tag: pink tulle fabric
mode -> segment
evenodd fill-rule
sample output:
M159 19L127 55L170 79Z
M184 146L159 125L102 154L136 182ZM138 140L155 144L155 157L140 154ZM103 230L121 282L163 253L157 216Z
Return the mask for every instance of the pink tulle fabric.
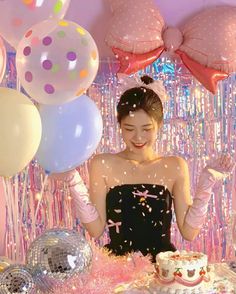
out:
M89 294L111 294L120 284L125 283L131 283L138 279L145 278L143 277L150 275L154 271L154 267L150 261L149 257L143 257L140 253L136 253L130 254L126 256L118 257L110 254L107 250L103 248L99 248L98 246L92 245L93 251L93 259L90 271L86 272L64 283L57 291L58 294L68 294L72 293Z

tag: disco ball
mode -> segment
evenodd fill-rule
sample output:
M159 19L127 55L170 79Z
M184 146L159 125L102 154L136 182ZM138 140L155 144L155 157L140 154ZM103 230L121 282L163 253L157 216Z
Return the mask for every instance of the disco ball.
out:
M3 270L3 271L0 275L0 293L3 294L30 294L35 293L35 284L32 276L29 269L26 267L22 265L12 265Z
M72 230L64 229L52 229L45 232L40 236L31 244L26 257L26 264L32 269L36 267L41 268L45 276L61 281L63 281L71 277L75 274L81 273L86 271L89 269L92 259L92 250L90 246L83 236L77 232Z
M8 259L8 258L4 256L0 256L0 273L6 268L12 264L12 261Z

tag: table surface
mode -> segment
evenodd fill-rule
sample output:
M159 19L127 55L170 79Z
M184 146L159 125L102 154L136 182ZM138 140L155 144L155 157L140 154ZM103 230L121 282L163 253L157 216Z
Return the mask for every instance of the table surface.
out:
M148 276L147 274L147 276L141 279L137 280L132 283L128 284L123 284L116 287L114 293L118 293L120 294L122 293L127 294L125 293L132 294L141 294L156 293L156 291L150 287L151 281L152 279L153 281L153 276ZM233 293L236 293L236 262L231 264L225 263L215 263L210 265L214 265L214 271L216 275L216 283L223 284L224 284L225 281L229 281L235 288L235 292ZM223 292L226 293L231 293L229 292Z

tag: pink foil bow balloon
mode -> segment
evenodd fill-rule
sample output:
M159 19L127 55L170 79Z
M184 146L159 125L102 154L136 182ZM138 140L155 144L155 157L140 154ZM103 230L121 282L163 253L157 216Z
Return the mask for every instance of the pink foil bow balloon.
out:
M129 74L133 73L145 67L153 62L158 58L164 50L179 55L185 65L197 80L207 89L214 94L217 88L217 82L228 77L229 74L236 71L236 7L232 6L219 6L204 10L188 21L182 29L166 27L163 18L152 0L110 0L111 4L113 16L109 30L106 37L106 41L120 62L120 67L119 72Z

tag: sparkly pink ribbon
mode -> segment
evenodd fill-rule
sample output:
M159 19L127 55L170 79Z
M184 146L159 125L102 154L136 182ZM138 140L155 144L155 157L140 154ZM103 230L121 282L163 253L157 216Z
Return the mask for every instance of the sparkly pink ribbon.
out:
M146 198L150 197L151 198L155 198L159 197L156 195L148 194L149 191L147 190L143 192L139 191L135 192L131 192L134 194L133 195Z
M119 232L119 225L120 227L122 223L120 222L115 222L117 223L113 222L110 218L108 221L108 223L111 223L106 226L110 227L114 227L115 225L116 229L116 233L119 234L120 230Z

